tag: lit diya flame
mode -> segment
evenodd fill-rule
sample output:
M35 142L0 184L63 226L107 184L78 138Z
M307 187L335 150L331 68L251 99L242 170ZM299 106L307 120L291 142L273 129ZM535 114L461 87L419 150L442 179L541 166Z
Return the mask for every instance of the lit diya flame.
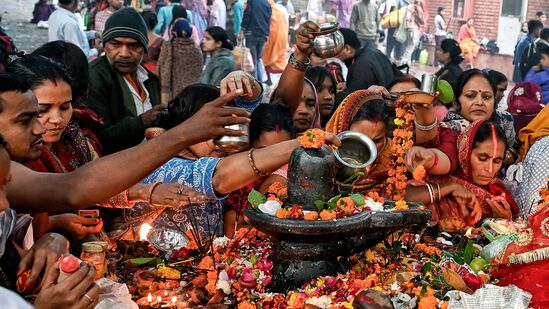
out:
M142 240L147 240L147 236L152 229L152 227L150 224L146 223L145 223L141 225L139 233L139 239Z
M173 304L175 304L177 301L177 297L175 296L174 295L171 299L170 303Z
M150 292L147 297L147 300L150 304L152 301L152 295Z

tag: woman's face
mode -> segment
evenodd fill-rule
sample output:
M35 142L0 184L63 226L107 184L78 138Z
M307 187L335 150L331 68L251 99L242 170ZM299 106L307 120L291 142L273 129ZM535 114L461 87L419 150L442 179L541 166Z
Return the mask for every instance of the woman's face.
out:
M205 32L204 37L202 41L202 48L204 52L213 52L217 50L221 47L221 42L219 42L215 41L211 35L207 32Z
M402 93L402 92L411 91L417 91L421 90L412 82L410 81L402 81L404 82L400 82L392 86L389 90L389 92Z
M436 55L439 62L444 64L448 64L450 61L450 53L446 52L441 49L439 49L436 51Z
M52 80L48 80L32 90L37 98L41 110L38 118L40 122L46 129L46 133L43 135L44 143L49 144L57 142L60 138L72 116L73 112L72 103L72 97L71 86L64 81L60 80L50 81Z
M475 20L471 19L467 21L467 25L470 27L474 25L474 21Z
M502 81L504 82L500 82L496 87L495 104L497 104L501 101L508 86L508 82L506 81Z
M0 213L5 210L9 208L9 203L6 192L6 187L10 180L11 179L10 174L10 158L8 153L6 149L2 148L0 151Z
M525 21L522 25L522 32L527 33L528 31L528 23L526 22Z
M495 101L493 91L491 86L487 79L480 76L473 76L464 86L462 93L458 99L461 108L460 113L463 117L471 122L478 120L488 120L494 111L494 107Z
M372 139L376 146L378 153L382 150L385 145L386 126L384 122L380 121L361 120L356 122L352 123L350 130L365 134Z
M319 98L320 113L323 118L328 118L331 114L335 103L335 99L334 86L330 78L324 78L323 83L317 88L318 100Z
M491 183L499 170L501 168L505 151L505 145L503 141L496 139L496 146L494 142L491 138L477 144L475 148L473 148L471 155L472 179L475 184L485 186Z
M301 98L300 99L299 104L293 116L293 122L296 133L300 133L305 131L311 127L313 123L315 115L316 100L315 95L311 86L305 82Z
M290 132L284 130L280 130L278 131L272 131L262 132L260 135L258 140L254 141L253 146L255 148L261 148L273 145L282 142L290 140L292 137Z

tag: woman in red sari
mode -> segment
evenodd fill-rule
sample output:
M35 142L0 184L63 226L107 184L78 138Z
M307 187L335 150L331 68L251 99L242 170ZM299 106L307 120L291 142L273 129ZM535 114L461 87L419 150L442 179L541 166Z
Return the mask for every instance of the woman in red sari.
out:
M502 218L511 219L517 215L518 207L513 198L496 176L502 165L506 144L506 138L501 129L491 121L480 120L475 122L466 130L459 135L457 144L458 150L458 158L447 158L451 161L458 161L459 167L450 176L427 177L427 181L419 185L408 186L406 200L424 202L433 212L432 221L438 224L441 230L453 232L475 224L483 218ZM428 170L446 161L440 159L440 152L434 153L431 149L415 146L407 154L407 163L411 171L421 164Z
M465 24L461 26L458 35L458 42L460 43L460 47L463 52L466 61L470 64L470 68L474 68L474 62L477 56L480 49L480 46L477 40L476 35L476 30L474 27L474 22L473 18L469 18Z

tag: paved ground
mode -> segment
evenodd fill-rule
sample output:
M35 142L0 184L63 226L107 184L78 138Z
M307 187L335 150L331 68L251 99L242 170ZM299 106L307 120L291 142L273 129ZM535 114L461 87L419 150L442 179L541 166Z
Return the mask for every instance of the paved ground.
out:
M35 24L29 22L32 17L32 11L36 0L0 0L0 14L2 17L2 26L13 39L18 49L23 50L30 51L47 42L47 29L38 29Z

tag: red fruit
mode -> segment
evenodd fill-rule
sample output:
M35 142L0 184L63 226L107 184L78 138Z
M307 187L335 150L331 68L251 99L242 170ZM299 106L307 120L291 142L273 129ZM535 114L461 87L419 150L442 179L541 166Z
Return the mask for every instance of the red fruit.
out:
M62 272L69 274L74 272L80 267L80 263L81 261L79 259L72 255L67 255L69 256L62 257L59 262L59 267Z

